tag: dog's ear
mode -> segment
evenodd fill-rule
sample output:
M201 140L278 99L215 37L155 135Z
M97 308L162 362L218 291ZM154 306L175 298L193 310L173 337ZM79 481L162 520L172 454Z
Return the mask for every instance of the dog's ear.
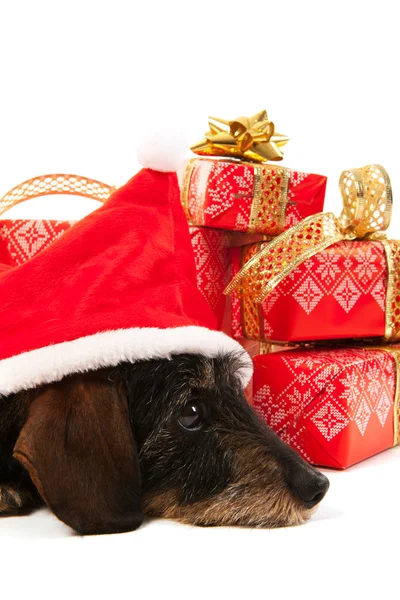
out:
M138 455L129 420L127 401L122 388L105 378L78 376L47 387L40 391L31 404L27 421L21 431L14 449L14 457L26 468L43 499L59 519L81 534L93 534L123 532L136 529L142 522L140 477Z

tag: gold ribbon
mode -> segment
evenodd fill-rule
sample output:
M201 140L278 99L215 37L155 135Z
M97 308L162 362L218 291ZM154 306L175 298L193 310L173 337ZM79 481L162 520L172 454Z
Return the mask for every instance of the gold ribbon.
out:
M103 203L117 188L87 177L69 174L62 174L58 173L39 176L27 180L13 188L2 197L0 199L0 215L17 205L28 200L39 197L50 195L57 195L62 194L86 197Z
M205 138L190 147L194 153L204 156L226 156L246 159L256 162L264 162L270 160L278 161L283 159L283 154L280 149L290 140L287 136L275 132L275 125L268 119L266 109L250 117L239 117L231 121L219 118L209 117L209 131L205 134Z
M394 438L393 445L395 446L400 444L400 381L400 348L395 348L383 347L379 348L386 352L390 354L394 360L396 372L395 397L394 400Z
M226 295L238 291L242 297L250 297L255 304L261 304L268 295L285 277L306 260L334 243L345 240L378 240L382 242L386 253L388 266L388 286L386 300L385 340L396 340L400 335L400 242L388 240L383 233L390 224L392 208L392 193L390 179L385 169L379 165L369 165L363 168L344 171L340 179L340 185L343 201L343 209L339 219L332 213L319 213L307 218L279 236L259 250L242 268L225 290Z

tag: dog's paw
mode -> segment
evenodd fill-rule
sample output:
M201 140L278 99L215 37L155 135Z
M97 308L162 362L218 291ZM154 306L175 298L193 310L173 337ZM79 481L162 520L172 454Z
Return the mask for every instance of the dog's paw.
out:
M35 503L32 495L29 491L22 488L19 488L12 484L0 484L0 515L4 514L17 513L33 507Z

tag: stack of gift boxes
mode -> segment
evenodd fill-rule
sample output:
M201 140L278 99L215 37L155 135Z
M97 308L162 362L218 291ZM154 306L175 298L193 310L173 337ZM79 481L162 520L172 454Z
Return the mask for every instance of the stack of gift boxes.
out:
M188 161L182 180L182 202L191 229L200 289L216 313L221 329L241 342L253 357L255 372L248 398L262 418L309 462L321 466L345 468L398 443L398 370L400 355L395 343L400 337L400 243L387 239L383 233L390 221L391 199L390 181L384 169L376 165L343 172L340 182L344 207L340 218L323 210L327 177L291 170L266 160L268 141L261 139L261 152L257 155L261 129L265 128L266 112L251 118L228 121L212 120L206 138L191 148L201 156ZM282 136L269 136L273 160L281 158ZM246 149L240 144L247 133Z
M276 163L288 138L276 132L263 110L253 117L233 120L209 119L210 130L202 141L192 147L197 156L188 162L181 176L182 204L188 220L196 265L198 287L214 312L220 329L238 340L252 354L255 370L247 397L264 420L308 461L320 466L344 468L400 442L399 423L399 397L400 349L395 346L400 337L400 242L387 239L383 233L390 221L391 199L390 181L384 169L375 165L343 173L340 182L344 208L339 219L323 210L327 179L323 176L291 170ZM0 263L20 265L48 246L71 226L72 221L5 219L0 222ZM18 186L0 200L0 215L14 205L27 199L48 194L77 194L104 202L114 188L87 178L68 175L41 176Z
M256 155L253 145L251 151L239 150L231 143L224 156L218 156L224 152L223 144L217 144L214 152L207 139L191 147L195 152L206 156L188 161L181 180L182 204L189 223L195 257L199 288L215 313L222 330L243 342L253 353L259 350L259 344L247 344L246 341L260 339L243 331L237 302L222 293L246 255L283 232L323 209L327 177L292 170L265 162L260 155L261 163L253 162ZM244 129L260 136L263 126L271 124L266 117L266 111L261 112L249 119L245 119ZM271 141L257 146L267 146L266 155L272 154L276 158L282 158L280 147L289 139L278 134L271 137L278 142ZM226 121L214 119L210 122L210 135L215 130L216 122L227 125Z

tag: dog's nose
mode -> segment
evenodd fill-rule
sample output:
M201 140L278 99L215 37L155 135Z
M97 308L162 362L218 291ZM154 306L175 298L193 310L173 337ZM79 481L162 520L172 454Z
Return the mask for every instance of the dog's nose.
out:
M329 488L329 481L327 477L313 468L307 465L301 465L300 468L297 468L290 478L290 486L294 494L304 503L307 508L311 508L317 505L322 500Z

